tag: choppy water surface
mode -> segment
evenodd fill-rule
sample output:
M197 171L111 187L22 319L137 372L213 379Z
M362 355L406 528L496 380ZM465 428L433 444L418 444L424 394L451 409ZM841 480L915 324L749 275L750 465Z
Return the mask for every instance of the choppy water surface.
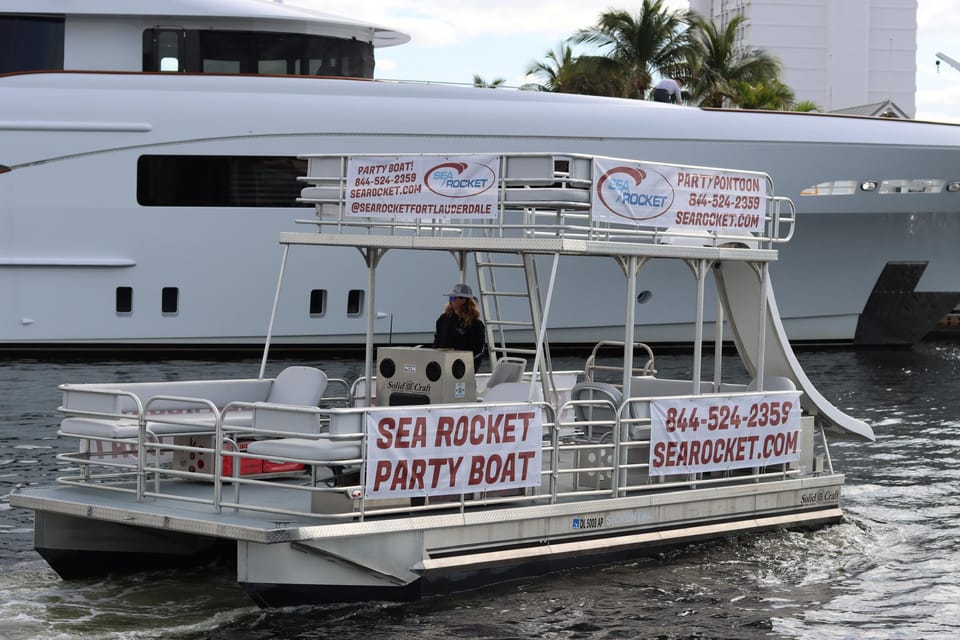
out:
M235 582L210 568L81 582L61 582L32 549L32 513L10 509L6 496L19 483L48 483L58 474L54 454L66 445L56 438L58 383L69 382L257 376L257 360L65 363L18 360L0 362L0 621L0 638L7 640L86 638L92 639L275 640L402 638L660 638L664 639L851 638L953 639L960 636L960 541L960 346L934 341L909 350L873 351L810 351L797 354L810 377L837 406L872 423L879 438L876 443L833 443L833 463L847 474L844 523L811 532L774 532L691 546L658 558L611 567L568 573L410 604L375 604L263 611L253 607ZM316 363L334 376L356 377L362 367L355 361L326 358ZM658 357L661 376L681 372L689 357ZM554 361L558 367L580 367L580 360Z

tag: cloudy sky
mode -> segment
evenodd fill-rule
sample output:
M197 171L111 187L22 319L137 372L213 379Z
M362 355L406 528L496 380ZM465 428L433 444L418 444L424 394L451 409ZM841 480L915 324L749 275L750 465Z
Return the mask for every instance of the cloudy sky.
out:
M408 33L413 38L408 44L377 50L377 78L470 83L475 73L488 80L504 78L511 87L523 84L525 71L531 63L542 61L549 50L554 49L577 29L592 25L600 13L612 7L635 12L640 5L639 0L415 0L370 0L349 5L340 0L284 0L287 4L303 6L360 19ZM954 0L918 0L917 118L960 123L960 71L942 63L938 73L935 54L940 51L960 61L960 16ZM668 0L668 5L686 9L686 0Z

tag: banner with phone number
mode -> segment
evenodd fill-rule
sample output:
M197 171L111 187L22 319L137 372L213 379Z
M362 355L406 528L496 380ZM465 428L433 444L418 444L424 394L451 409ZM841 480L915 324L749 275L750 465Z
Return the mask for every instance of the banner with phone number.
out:
M346 215L350 217L385 218L411 221L436 218L451 219L490 219L499 216L498 201L499 157L486 155L464 155L460 156L413 156L351 157L348 161L346 180Z
M800 458L800 391L762 394L715 395L692 398L665 398L651 401L651 442L649 464L650 475L667 475L729 470L792 462Z
M723 233L764 232L767 186L766 177L758 173L628 162L596 158L594 162L594 196L591 212L595 220L634 224L639 227L685 230L702 230Z

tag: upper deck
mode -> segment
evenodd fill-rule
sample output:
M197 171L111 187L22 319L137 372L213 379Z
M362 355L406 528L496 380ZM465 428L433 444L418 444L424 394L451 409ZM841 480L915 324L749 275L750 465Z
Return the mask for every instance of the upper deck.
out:
M558 255L753 261L766 263L777 259L776 246L791 239L797 218L791 200L773 195L773 180L764 173L646 162L571 153L514 153L461 156L426 154L403 156L309 154L307 184L300 200L316 205L317 218L307 221L318 226L317 233L292 232L280 234L282 245L355 246L362 249L402 249Z

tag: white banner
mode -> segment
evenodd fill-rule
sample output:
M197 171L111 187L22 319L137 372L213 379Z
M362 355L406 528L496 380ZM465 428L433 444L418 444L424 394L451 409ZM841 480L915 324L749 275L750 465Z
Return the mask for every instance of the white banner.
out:
M800 391L790 391L765 394L746 394L731 396L706 396L694 398L672 398L651 400L651 442L649 464L650 475L684 474L764 466L799 460L800 448Z
M494 218L498 216L498 195L499 161L498 156L473 155L469 156L419 156L349 157L346 180L346 215L352 217L366 217L414 220L433 218L459 219Z
M418 409L402 409L367 413L367 429L365 498L382 498L445 495L535 486L540 485L543 412L538 408L480 407L474 408L438 406Z
M595 220L622 223L632 223L639 227L684 230L705 230L719 232L763 232L765 221L767 181L763 175L752 173L625 162L599 158L593 160L594 192L592 214Z

